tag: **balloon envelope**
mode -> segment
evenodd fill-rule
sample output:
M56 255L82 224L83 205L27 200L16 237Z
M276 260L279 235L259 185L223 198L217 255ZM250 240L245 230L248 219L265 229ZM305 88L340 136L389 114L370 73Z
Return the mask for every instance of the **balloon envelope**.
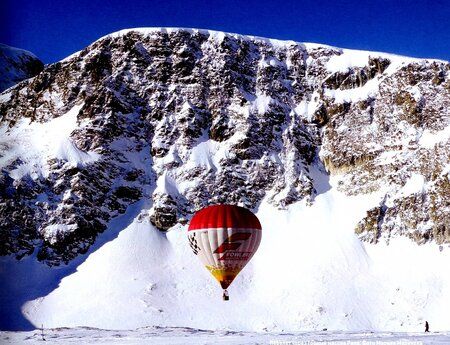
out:
M205 208L197 212L191 220L188 231L188 237L191 248L205 266L219 282L224 290L227 288L238 274L250 260L255 253L260 243L262 232L260 223L257 217L250 211L245 208L232 205L214 205Z

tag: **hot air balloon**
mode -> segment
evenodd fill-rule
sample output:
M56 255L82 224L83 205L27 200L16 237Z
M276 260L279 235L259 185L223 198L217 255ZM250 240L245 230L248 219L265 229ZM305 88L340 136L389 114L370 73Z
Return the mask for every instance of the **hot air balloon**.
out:
M224 301L229 299L227 289L239 273L250 260L253 256L258 248L261 240L262 230L259 220L252 212L245 208L232 205L224 205L220 204L207 207L200 210L195 214L190 223L188 230L188 235L189 243L194 253L217 280L224 291L223 296Z

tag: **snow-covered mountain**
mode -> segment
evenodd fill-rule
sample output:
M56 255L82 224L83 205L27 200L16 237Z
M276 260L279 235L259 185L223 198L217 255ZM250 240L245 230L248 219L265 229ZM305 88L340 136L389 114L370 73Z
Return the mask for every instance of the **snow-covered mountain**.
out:
M44 64L33 54L28 51L8 46L0 43L0 92L3 91L25 79L33 77L43 70Z
M419 329L426 318L435 328L450 329L445 313L450 306L450 200L450 64L444 61L413 59L389 54L341 49L328 46L189 29L131 29L108 35L0 95L0 232L1 275L7 289L0 301L5 307L2 325L26 324L20 311L35 325L131 328L139 326L156 325L256 330L307 329ZM260 216L264 237L257 255L231 288L232 303L224 305L217 297L216 285L192 255L186 239L186 224L195 211L210 203L231 203L249 207Z

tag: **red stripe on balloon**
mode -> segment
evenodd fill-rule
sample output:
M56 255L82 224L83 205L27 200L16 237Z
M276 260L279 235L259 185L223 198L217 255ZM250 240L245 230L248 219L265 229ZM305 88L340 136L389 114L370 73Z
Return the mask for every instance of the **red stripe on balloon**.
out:
M195 230L217 228L253 229L261 230L261 225L257 217L249 210L245 208L233 205L214 205L202 209L195 214L190 223L188 231Z

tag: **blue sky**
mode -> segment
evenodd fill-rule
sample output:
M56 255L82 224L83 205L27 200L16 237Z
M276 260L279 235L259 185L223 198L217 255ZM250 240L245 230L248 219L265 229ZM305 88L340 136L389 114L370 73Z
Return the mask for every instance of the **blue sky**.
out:
M323 0L287 1L234 1L168 0L154 1L130 0L110 1L88 0L0 0L0 42L32 51L46 63L55 62L74 52L83 48L101 36L121 29L133 27L188 27L203 28L282 39L329 44L341 47L389 52L404 55L450 60L450 0L379 0L329 1Z

